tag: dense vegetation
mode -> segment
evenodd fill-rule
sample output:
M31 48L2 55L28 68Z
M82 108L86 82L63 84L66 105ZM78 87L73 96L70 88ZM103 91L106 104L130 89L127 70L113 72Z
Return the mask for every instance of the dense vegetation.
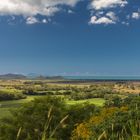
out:
M37 95L35 99L23 104L11 110L11 116L6 116L0 119L0 140L66 140L140 140L140 106L139 85L135 85L131 83L97 83L90 85L59 85L49 84L44 81L15 81L14 84L8 83L7 81L4 83L0 83L1 88L0 91L0 100L7 100L20 99ZM82 98L82 100L93 99L106 99L104 106L96 106L88 102L80 103ZM74 101L80 104L68 104L67 101ZM37 96L39 95L43 97ZM1 108L4 106L0 106Z
M0 136L1 140L6 140L4 139L11 140L15 140L17 136L18 131L21 127L20 140L30 139L35 140L39 139L41 140L43 136L44 138L44 132L46 138L54 137L58 139L67 139L70 137L71 133L74 128L75 124L81 122L85 119L89 118L89 117L96 109L94 105L85 104L81 105L68 107L61 98L53 98L49 97L45 98L39 98L27 104L21 108L16 111L14 111L12 117L2 119L1 121L0 128Z
M86 104L70 106L66 105L63 99L55 97L48 97L44 98L38 98L15 111L12 112L12 115L13 116L1 119L0 128L0 140L14 140L18 137L18 139L23 140L46 140L52 138L66 140L72 139L73 140L88 140L92 139L95 140L100 138L102 140L106 139L115 140L128 140L134 138L139 139L140 131L140 97L130 97L123 100L119 106L114 103L110 105L100 108L90 104Z
M125 99L121 105L117 106L115 104L111 107L105 107L100 110L100 113L95 115L95 114L88 120L81 123L77 125L76 129L74 130L72 134L72 138L73 140L82 139L90 139L110 140L139 140L140 138L140 97L135 97L137 98L129 98Z
M27 97L23 94L21 94L23 93L17 90L9 89L11 90L7 89L0 89L0 101L9 100L14 100L23 99Z

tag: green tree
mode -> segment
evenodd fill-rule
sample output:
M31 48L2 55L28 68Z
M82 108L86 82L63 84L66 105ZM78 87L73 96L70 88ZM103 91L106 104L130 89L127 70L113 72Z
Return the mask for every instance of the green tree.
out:
M63 118L66 116L66 107L64 102L61 98L51 97L47 97L43 98L38 98L31 102L25 105L17 111L14 112L12 116L12 117L1 120L0 129L0 140L15 140L18 132L21 127L21 130L19 138L21 140L41 140L43 134L45 133L48 137L53 134L51 133L55 130L55 134L52 135L55 137L57 137L59 140L59 130L61 130L57 128L57 132L55 129L59 126L59 128L62 128L63 130L64 125L65 124L63 124L59 125ZM45 129L46 132L44 132L44 130L46 122L49 120L50 121L47 129ZM51 120L48 119L50 119L50 117L48 118L49 113L51 108Z

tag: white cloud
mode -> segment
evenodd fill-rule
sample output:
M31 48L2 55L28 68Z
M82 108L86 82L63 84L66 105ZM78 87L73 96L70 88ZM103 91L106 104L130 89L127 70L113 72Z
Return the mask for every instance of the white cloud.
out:
M104 17L97 18L96 16L92 16L90 22L88 23L93 24L107 24L105 25L111 24L115 24L115 20L114 22L113 20L109 18L104 16Z
M3 15L15 15L32 16L37 15L37 14L49 16L53 15L54 13L59 11L61 9L56 6L60 5L64 5L73 6L79 1L81 0L3 0L5 1L0 1L0 14Z
M117 18L114 12L107 12L104 16L103 13L99 14L98 12L96 15L97 16L92 16L89 23L92 24L107 24L105 25L110 24L115 24L117 22Z
M109 12L105 15L114 21L118 20L117 19L116 14L115 13L110 11L111 12Z
M29 17L26 19L26 24L31 24L42 23L47 24L48 22L48 20L44 18L45 19L40 20L35 17L31 17L33 16Z
M70 14L74 14L74 11L73 11L69 9L68 12Z
M125 0L92 0L91 7L96 10L107 9L105 8L110 8L118 6L124 7L128 2Z
M138 12L133 12L132 14L132 18L135 19L140 19L140 13Z
M13 22L16 18L16 16L23 16L23 17L22 21L26 21L27 24L43 23L47 23L51 21L51 16L55 15L57 12L61 11L66 12L70 14L74 13L73 8L78 2L83 1L88 1L86 0L4 0L0 0L0 16L10 15L9 16L14 18ZM129 1L127 0L89 0L90 6L91 18L89 22L91 24L113 24L118 23L129 22L131 18L132 19L140 19L140 11L133 12L124 11L127 9L126 6L127 5ZM67 6L70 8L66 9L68 8L63 9L64 7L62 6ZM41 15L42 16L38 18L40 19L37 19L37 15ZM130 16L129 20L127 16L128 15ZM10 18L10 22L12 21ZM131 5L132 9L134 6L132 7Z
M121 9L124 10L126 5L128 4L128 0L92 0L90 6L91 14L91 18L90 23L93 24L114 24L120 21L119 16ZM119 7L120 9L119 13L116 9L117 8Z
M39 23L39 20L37 18L33 17L28 17L26 20L26 24L32 24Z
M48 23L47 19L43 19L42 22L43 23Z
M75 6L78 1L81 1L79 0L6 0L2 1L2 0L0 2L0 14L1 16L8 15L12 15L16 16L20 15L26 18L27 18L27 23L32 23L32 21L37 22L34 17L39 14L39 15L46 16L53 16L55 13L60 11L61 9L60 5L66 5L71 7Z

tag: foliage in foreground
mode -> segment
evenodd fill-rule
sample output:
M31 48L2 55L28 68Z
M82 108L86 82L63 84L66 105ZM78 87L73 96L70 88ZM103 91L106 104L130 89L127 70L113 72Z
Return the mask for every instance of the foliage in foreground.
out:
M36 100L32 102L27 104L23 107L21 108L17 111L13 112L13 117L11 118L6 118L2 120L0 127L0 134L1 140L15 140L16 138L16 134L21 127L20 140L30 139L34 140L41 139L44 129L45 124L47 121L49 112L51 107L53 106L53 109L51 112L51 124L47 130L48 131L47 134L50 135L50 134L55 127L63 117L63 112L65 115L64 107L65 107L62 101L55 98L49 98L45 99L41 98L43 99L34 99ZM54 106L52 105L56 104Z
M7 118L3 118L0 122L0 140L46 140L50 139L65 140L121 140L140 140L140 97L129 97L121 100L117 98L114 98L107 103L103 108L96 107L93 105L87 103L83 104L79 104L72 106L66 105L63 98L53 97L46 97L42 98L38 98L31 102L26 104L22 107L16 111L13 111L12 116Z
M8 118L4 118L1 120L0 127L0 140L15 140L18 136L18 139L23 140L46 140L49 138L63 139L66 140L70 138L72 130L74 129L76 123L80 123L91 116L95 111L98 111L94 105L85 104L81 105L74 106L68 107L63 100L63 99L55 97L48 97L44 98L38 98L33 101L32 102L25 105L23 107L16 111L14 111L12 117Z
M89 120L81 123L77 125L76 129L73 132L71 139L74 140L140 140L140 97L136 97L138 98L131 99L124 101L124 106L120 107L121 108L115 107L111 107L103 108L98 115L96 115L92 116Z

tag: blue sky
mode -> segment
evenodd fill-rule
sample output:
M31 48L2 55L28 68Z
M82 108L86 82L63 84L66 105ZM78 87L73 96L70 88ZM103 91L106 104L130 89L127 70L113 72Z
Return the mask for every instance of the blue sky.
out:
M40 2L36 0L20 0L22 1L16 0L13 2L10 0L5 0L5 2L0 2L0 73L38 73L48 75L121 75L140 75L140 62L139 64L140 56L140 1L138 0L133 1L131 0L90 0L44 0Z

